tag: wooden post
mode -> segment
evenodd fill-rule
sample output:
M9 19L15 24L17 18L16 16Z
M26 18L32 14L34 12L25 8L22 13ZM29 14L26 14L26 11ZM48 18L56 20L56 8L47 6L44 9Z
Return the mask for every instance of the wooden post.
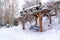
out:
M23 30L25 30L25 25L24 24L26 23L22 22L23 26Z
M51 14L48 15L50 21L50 25L52 20L51 19Z
M22 27L23 25L22 29L25 30L25 21L23 17L22 22Z
M51 23L51 14L50 16L50 25Z
M40 28L40 32L42 32L42 15L43 14L39 13L39 20Z
M57 18L57 9L55 7L55 13Z
M37 16L36 18L36 26L37 24Z

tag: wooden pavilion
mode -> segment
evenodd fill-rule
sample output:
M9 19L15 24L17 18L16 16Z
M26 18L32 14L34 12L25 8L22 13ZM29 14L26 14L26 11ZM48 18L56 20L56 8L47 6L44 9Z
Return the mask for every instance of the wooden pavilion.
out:
M51 16L56 16L58 14L55 12L55 14L52 13L50 14L51 11L50 9L43 9L39 7L44 7L40 5L37 5L26 9L20 12L23 14L24 13L30 12L32 16L33 15L35 18L36 19L36 25L37 25L37 20L39 18L39 27L40 27L40 32L42 32L44 30L42 29L42 19L44 16L47 16L49 19L50 20L50 24L51 24ZM24 21L22 22L23 23L23 30L25 29L25 26L24 25L25 25ZM54 10L56 11L55 9ZM32 14L32 13L34 13ZM24 20L24 19L23 19Z

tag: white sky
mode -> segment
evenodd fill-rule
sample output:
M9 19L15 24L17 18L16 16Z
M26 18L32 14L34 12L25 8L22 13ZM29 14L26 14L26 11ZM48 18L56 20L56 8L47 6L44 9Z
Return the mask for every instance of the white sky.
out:
M43 0L40 2L45 3L50 0Z
M18 0L20 11L21 9L23 4L25 3L24 0Z

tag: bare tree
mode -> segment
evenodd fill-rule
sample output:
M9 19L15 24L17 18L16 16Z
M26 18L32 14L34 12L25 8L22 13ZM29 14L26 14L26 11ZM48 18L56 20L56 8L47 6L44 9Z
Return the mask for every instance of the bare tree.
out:
M3 5L4 6L3 0L0 0L0 25L2 25L3 21L2 22L3 19L3 15L4 11L3 7L4 9Z
M5 17L5 20L6 24L10 24L12 27L14 24L14 17L18 10L17 8L18 8L17 0L4 0L5 4L5 15L4 13Z

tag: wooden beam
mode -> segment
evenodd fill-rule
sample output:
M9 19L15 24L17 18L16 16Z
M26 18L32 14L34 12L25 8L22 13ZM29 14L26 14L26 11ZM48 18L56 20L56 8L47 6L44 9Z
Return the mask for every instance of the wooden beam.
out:
M56 16L58 14L51 14L51 16Z

